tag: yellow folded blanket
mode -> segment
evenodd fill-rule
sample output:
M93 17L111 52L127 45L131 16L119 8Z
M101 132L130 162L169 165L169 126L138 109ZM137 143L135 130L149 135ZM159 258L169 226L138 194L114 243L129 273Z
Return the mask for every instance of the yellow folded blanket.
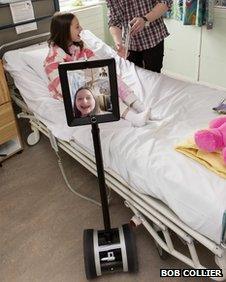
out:
M188 138L184 143L178 144L175 148L175 150L195 160L208 168L222 177L226 179L226 165L225 165L221 156L220 152L217 152L209 153L201 151L196 145L193 138Z

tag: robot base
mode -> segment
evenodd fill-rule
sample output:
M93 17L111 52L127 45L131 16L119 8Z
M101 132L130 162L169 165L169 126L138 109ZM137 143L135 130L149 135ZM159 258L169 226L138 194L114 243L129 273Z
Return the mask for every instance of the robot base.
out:
M83 244L84 252L84 260L86 276L87 279L92 279L105 273L120 272L120 271L134 273L138 271L138 267L137 252L135 240L133 232L131 227L129 224L125 224L120 227L107 230L100 230L88 229L84 230Z

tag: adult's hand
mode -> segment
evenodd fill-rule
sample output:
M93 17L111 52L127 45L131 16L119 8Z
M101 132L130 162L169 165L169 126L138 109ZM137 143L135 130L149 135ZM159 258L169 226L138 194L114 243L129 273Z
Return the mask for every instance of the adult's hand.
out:
M143 18L141 17L137 17L133 18L130 22L131 28L131 35L135 35L136 34L142 30L143 30L144 26L145 26L145 22Z

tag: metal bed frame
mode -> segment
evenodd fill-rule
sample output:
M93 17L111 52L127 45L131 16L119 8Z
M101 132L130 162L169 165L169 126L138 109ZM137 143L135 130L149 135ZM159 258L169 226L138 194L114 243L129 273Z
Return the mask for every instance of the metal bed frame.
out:
M195 241L200 243L212 252L215 257L216 264L222 271L223 277L212 278L217 281L221 281L226 280L226 242L219 244L216 243L192 229L184 223L174 214L170 208L160 201L152 197L140 193L128 185L120 176L110 169L105 169L106 184L125 200L125 204L134 214L132 220L135 225L143 224L144 226L154 239L159 249L159 254L163 257L164 253L168 253L177 258L189 266L196 269L206 269L200 262L196 249ZM75 142L71 143L55 138L45 125L39 120L35 116L28 108L24 101L19 98L18 93L12 83L8 81L9 89L13 100L19 107L22 111L18 114L18 118L25 118L29 119L32 132L27 139L28 144L34 145L40 140L40 132L49 138L52 146L55 150L59 147L95 175L97 175L94 155L92 155ZM9 43L7 42L0 46L0 58L6 50L12 49L12 45L18 44L16 48L36 43L42 39L47 37L48 33L32 36L21 39ZM172 231L177 234L180 239L187 245L190 256L185 255L181 252L175 249L171 235ZM53 0L54 2L55 10L58 10L57 0ZM10 27L8 26L2 26L1 29ZM11 29L15 25L10 25ZM5 79L3 76L1 79Z
M222 243L219 245L192 229L184 223L162 202L152 197L140 193L128 185L120 176L110 169L105 169L106 184L125 200L126 207L130 208L134 215L132 219L133 223L137 226L142 223L144 226L154 239L158 246L160 255L164 256L164 251L175 257L191 267L197 269L205 269L205 266L202 265L199 259L196 249L195 242L198 242L210 250L215 257L215 263L222 271L223 277L211 278L217 281L224 281L226 278L226 244ZM95 157L85 150L75 142L69 143L60 139L54 138L54 145L52 139L53 138L52 134L45 125L34 116L29 110L27 106L18 96L18 93L12 87L10 90L12 98L16 104L20 107L21 111L18 115L18 118L25 118L29 119L32 132L27 139L28 144L34 145L40 140L40 132L49 138L53 148L56 150L56 145L95 175L97 175L95 161ZM189 251L190 257L175 249L174 246L171 235L172 231L187 245Z

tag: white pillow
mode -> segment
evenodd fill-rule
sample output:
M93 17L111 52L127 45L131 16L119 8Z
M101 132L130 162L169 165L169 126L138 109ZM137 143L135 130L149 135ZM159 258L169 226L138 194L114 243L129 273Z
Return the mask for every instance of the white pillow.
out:
M115 50L114 50L99 38L92 33L91 31L87 30L82 30L81 34L81 38L84 42L86 47L92 50L97 58L102 59L112 57L117 57L117 54Z
M4 67L7 71L22 71L26 65L24 61L23 61L21 57L21 53L17 50L11 50L6 52L3 57Z
M49 83L48 78L45 72L43 65L45 59L48 53L49 48L48 48L47 44L43 44L36 48L31 50L30 48L29 50L23 49L20 51L23 62L34 70L41 79L46 82L47 86ZM110 47L88 30L83 30L81 34L82 39L85 43L87 47L94 51L95 54L97 58L107 58L116 56L116 52Z
M23 58L23 54L26 52L28 52L39 49L47 48L47 42L42 42L42 43L31 45L27 47L14 50L8 51L4 54L3 59L5 64L4 67L7 63L7 70L10 71L22 71L27 65L27 64Z
M48 46L43 46L43 47L38 49L32 50L21 51L21 57L25 64L32 68L41 79L47 84L49 83L48 78L43 65L44 63L44 61L48 54L49 49Z

